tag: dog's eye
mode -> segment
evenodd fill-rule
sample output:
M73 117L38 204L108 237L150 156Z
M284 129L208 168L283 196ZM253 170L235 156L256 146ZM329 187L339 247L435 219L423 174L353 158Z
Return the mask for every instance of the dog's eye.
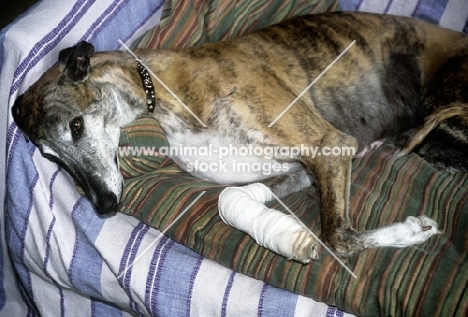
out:
M83 125L82 119L81 117L77 117L70 121L69 126L75 137L82 133Z

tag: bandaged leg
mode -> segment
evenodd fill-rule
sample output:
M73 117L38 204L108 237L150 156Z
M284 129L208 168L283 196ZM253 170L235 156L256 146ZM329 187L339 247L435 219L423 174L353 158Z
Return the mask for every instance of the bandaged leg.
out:
M318 259L317 251L318 245L313 237L296 219L277 210L266 207L263 202L273 200L273 195L268 187L260 183L255 183L241 187L230 187L225 189L219 196L219 213L224 222L229 225L250 235L259 244L289 259L294 259L306 263L313 259Z

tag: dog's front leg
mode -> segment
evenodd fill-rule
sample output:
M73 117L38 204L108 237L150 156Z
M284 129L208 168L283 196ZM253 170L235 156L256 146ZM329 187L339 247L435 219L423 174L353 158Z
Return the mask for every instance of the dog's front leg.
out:
M318 258L318 246L317 242L314 238L302 224L290 215L284 213L274 209L268 208L264 203L273 199L274 195L270 188L260 183L256 183L241 187L228 187L220 194L218 206L220 216L224 222L239 230L243 231L250 235L259 244L289 259L294 259L303 263L307 263Z

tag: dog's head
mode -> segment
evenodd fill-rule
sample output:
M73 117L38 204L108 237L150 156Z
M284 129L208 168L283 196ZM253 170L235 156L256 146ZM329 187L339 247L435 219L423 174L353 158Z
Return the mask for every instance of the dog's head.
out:
M103 110L110 108L110 102L101 88L88 78L90 73L90 59L94 52L94 48L90 43L82 42L74 46L61 51L59 55L59 63L50 69L32 86L22 95L18 97L12 109L13 118L16 124L23 132L26 138L32 141L40 150L43 155L64 167L81 186L100 214L115 212L122 192L122 186L123 180L118 168L117 157L117 150L119 134L119 127L112 122L108 111Z

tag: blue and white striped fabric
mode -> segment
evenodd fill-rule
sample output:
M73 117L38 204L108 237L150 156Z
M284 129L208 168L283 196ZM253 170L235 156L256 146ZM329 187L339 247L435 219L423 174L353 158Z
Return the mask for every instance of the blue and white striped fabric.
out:
M106 219L98 218L88 200L77 192L70 177L57 165L43 158L32 143L28 143L13 123L7 105L11 106L18 95L22 93L49 67L56 62L59 50L83 40L93 42L98 50L111 50L120 48L118 39L129 43L144 31L158 23L164 0L77 0L73 1L43 0L0 34L1 88L1 102L7 115L1 120L2 148L6 148L6 190L1 179L2 193L6 192L5 209L1 214L0 316L147 316L308 316L311 310L319 316L344 315L340 311L321 303L270 286L232 271L199 255L133 218L122 214ZM17 280L13 276L10 258L14 264Z
M98 218L88 201L77 192L70 177L55 164L43 158L34 146L26 141L12 122L9 109L17 95L24 92L46 69L56 62L59 50L83 39L94 43L98 50L119 49L118 39L129 43L144 31L158 23L163 0L78 0L72 1L42 0L26 14L0 33L0 102L6 115L0 118L0 147L7 150L0 158L6 167L6 179L0 174L0 194L5 194L5 210L0 210L0 316L125 316L129 315L178 316L346 316L343 312L292 293L273 288L261 282L236 273L200 256L133 218L121 214L107 219ZM343 9L397 14L419 17L459 30L467 29L468 6L465 0L351 0L342 2ZM12 260L18 279L13 276Z
M468 0L340 0L341 6L343 11L358 11L400 15L413 17L459 31L468 33Z

